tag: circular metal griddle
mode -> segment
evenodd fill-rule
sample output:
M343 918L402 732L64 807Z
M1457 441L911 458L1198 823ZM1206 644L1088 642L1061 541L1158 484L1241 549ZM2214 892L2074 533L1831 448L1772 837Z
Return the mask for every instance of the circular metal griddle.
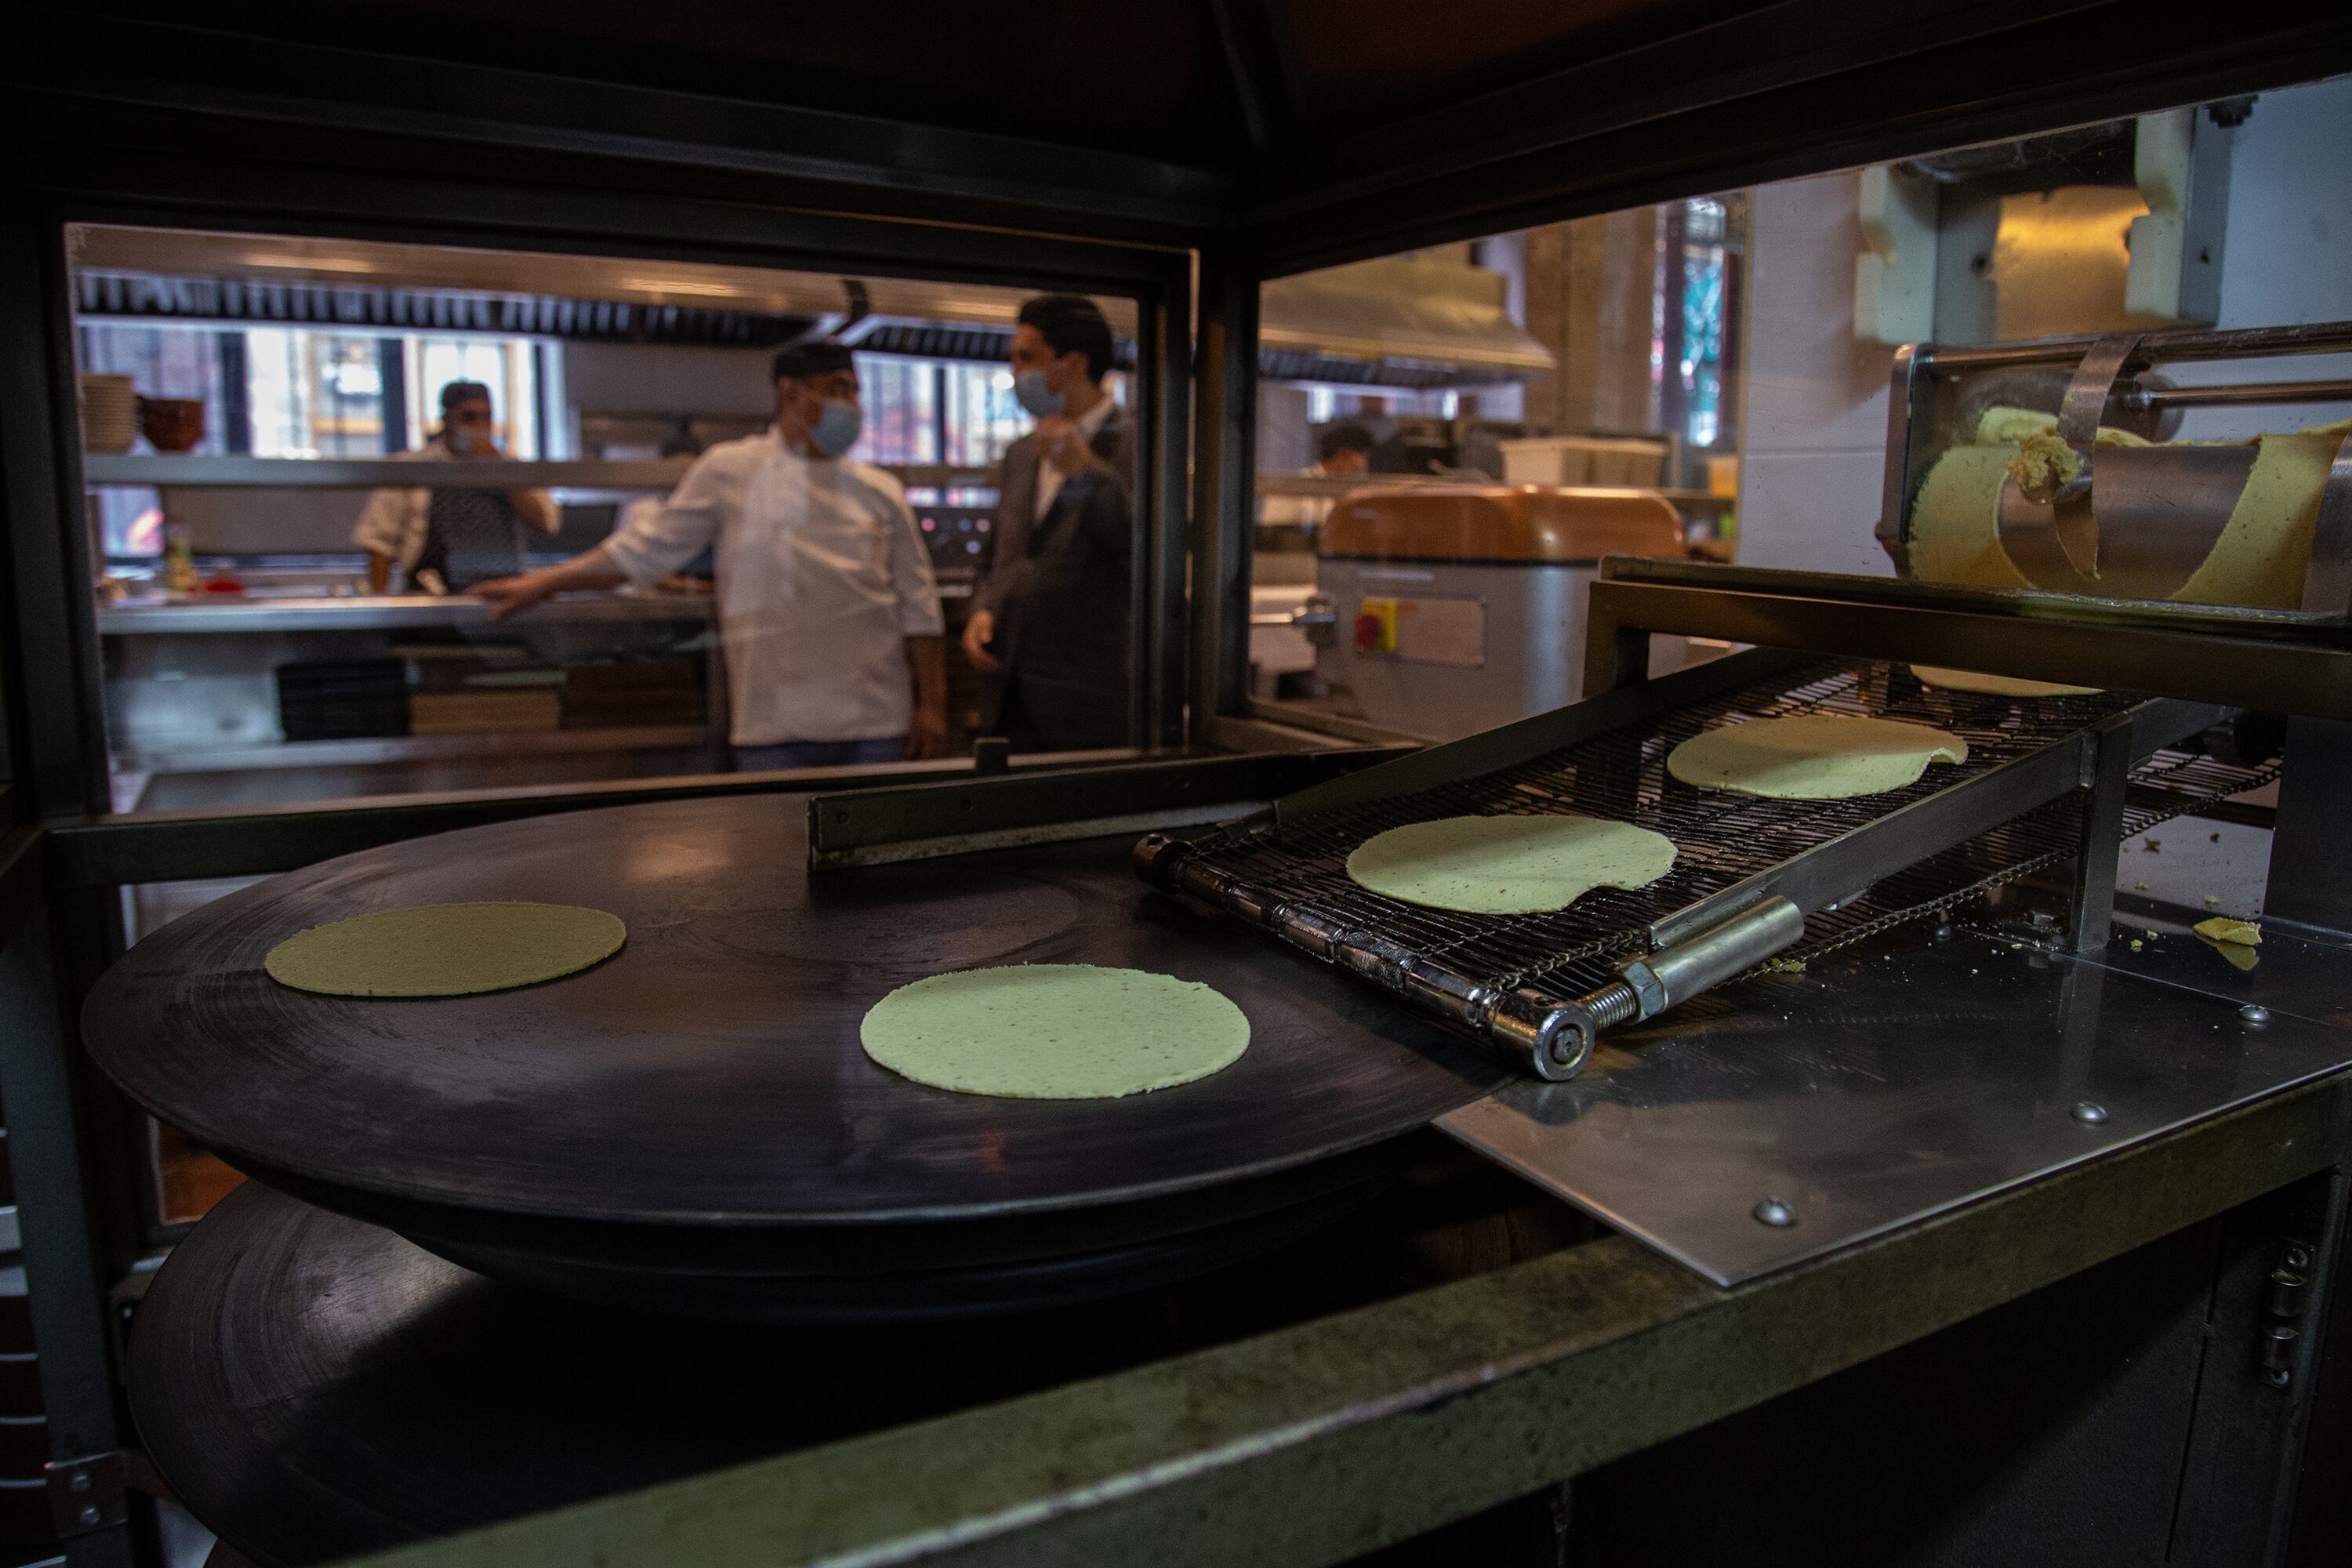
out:
M127 1373L143 1445L180 1500L234 1550L267 1568L331 1560L656 1483L1109 1371L1168 1351L1147 1315L1085 1309L940 1326L919 1335L884 1327L808 1331L783 1348L770 1329L682 1324L549 1299L461 1269L380 1228L312 1208L250 1182L226 1197L173 1252L137 1312Z
M467 1267L589 1300L710 1317L824 1321L1031 1308L1179 1277L1286 1240L1370 1192L1397 1136L1483 1094L1507 1070L1372 992L1141 887L1129 874L1125 837L809 877L803 796L747 796L556 816L446 834L331 860L234 894L159 930L120 962L93 992L83 1023L89 1050L132 1098L262 1179L328 1209L382 1224ZM1143 968L1216 985L1250 1017L1253 1042L1239 1064L1192 1085L1109 1101L995 1100L919 1087L870 1063L857 1042L862 1014L895 986L949 969L1050 960ZM405 1002L331 998L282 988L260 969L269 947L305 927L400 905L512 898L609 909L628 924L628 944L603 966L543 985L483 996Z

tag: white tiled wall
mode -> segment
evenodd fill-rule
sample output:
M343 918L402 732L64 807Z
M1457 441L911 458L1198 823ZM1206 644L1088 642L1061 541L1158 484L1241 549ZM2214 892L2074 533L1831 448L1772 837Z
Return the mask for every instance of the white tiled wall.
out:
M1892 570L1873 538L1883 474L1891 349L1854 340L1853 269L1860 241L1856 214L1859 174L1844 173L1759 187L1751 204L1738 552L1742 563L1787 568L1885 574Z

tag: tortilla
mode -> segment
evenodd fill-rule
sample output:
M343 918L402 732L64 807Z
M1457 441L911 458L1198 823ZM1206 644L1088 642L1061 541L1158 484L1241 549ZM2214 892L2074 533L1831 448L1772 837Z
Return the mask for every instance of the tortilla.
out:
M1028 1099L1107 1099L1173 1087L1211 1076L1237 1061L1249 1044L1250 1024L1238 1006L1212 986L1137 970L1068 964L1031 964L962 971L931 976L896 989L867 1011L860 1027L861 1044L873 1061L919 1083L962 1093Z
M2099 689L1913 664L1910 670L1924 685L1938 689L2022 698L2097 694Z
M624 921L603 910L546 903L497 901L428 905L384 910L310 929L276 945L264 959L266 973L290 987L335 996L429 997L476 994L537 984L582 971L616 953L627 938Z
M1668 773L1685 784L1779 799L1840 799L1882 793L1916 783L1932 759L1959 763L1969 753L1962 739L1928 726L1895 721L1824 714L1807 714L1720 726L1680 743L1667 757Z
M1597 885L1638 890L1667 873L1677 853L1670 838L1633 825L1571 815L1456 816L1413 824L1380 833L1355 850L1346 863L1349 878L1374 892L1422 906L1467 912L1498 914L1549 912L1563 908Z
M2193 928L2195 933L2212 942L2249 946L2260 945L2261 934L2258 923L2224 917L2215 917L2198 922Z

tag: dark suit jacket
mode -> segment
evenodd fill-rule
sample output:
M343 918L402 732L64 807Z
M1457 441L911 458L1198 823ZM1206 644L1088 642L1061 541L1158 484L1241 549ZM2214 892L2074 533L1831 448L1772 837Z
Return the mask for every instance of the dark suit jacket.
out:
M1135 427L1123 410L1114 410L1090 443L1106 468L1066 479L1046 518L1035 518L1041 461L1034 436L1024 436L1008 449L1001 466L992 569L975 589L973 609L992 612L997 624L989 647L1004 668L982 684L982 732L994 731L1006 716L1009 700L1017 697L1020 715L1047 749L1081 749L1129 744L1129 625L1134 554L1133 489Z

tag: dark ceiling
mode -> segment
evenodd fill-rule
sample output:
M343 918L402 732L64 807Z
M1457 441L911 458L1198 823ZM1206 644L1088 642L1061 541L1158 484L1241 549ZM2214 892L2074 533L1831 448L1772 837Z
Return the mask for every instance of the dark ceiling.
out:
M2235 11L2156 0L1780 0L1776 5L1697 0L874 0L831 5L693 0L411 0L298 5L100 0L35 22L0 72L36 94L669 163L721 166L773 179L779 198L1113 237L1197 243L1226 235L1267 269L1282 269L1603 207L2092 120L2352 69L2352 5L2285 0Z

